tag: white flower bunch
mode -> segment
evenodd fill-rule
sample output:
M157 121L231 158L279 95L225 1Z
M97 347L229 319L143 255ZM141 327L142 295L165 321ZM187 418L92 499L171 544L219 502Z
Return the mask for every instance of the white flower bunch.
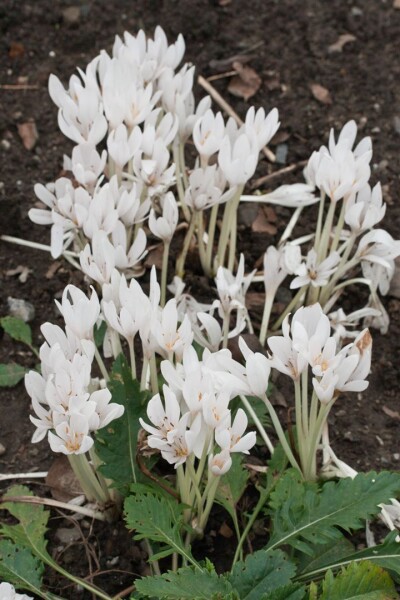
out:
M29 596L25 594L21 594L17 593L13 585L8 583L4 582L0 584L0 600L33 600L33 597Z

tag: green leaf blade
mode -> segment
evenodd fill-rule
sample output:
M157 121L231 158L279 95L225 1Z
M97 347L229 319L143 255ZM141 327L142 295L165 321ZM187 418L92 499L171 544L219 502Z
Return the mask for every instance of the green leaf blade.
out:
M9 363L7 364L0 364L0 387L13 387L19 383L24 377L27 370L26 368L16 363Z
M5 332L13 339L17 341L21 342L29 346L33 345L32 344L32 332L30 326L21 319L16 317L7 316L0 318L0 323Z
M364 526L365 520L380 512L379 504L388 501L400 491L400 474L385 472L377 474L373 472L366 474L360 473L354 479L348 478L335 482L326 482L320 490L316 484L301 481L300 475L292 468L281 478L271 496L273 532L267 548L275 548L283 544L290 544L301 552L312 553L312 546L316 544L325 544L329 541L342 538L341 528L347 531L360 529Z
M44 569L43 563L37 558L26 548L19 547L10 540L3 538L0 542L0 580L6 581L14 585L15 587L24 589L40 595L40 589L42 585L42 577Z
M295 566L282 551L278 550L272 551L260 550L248 556L245 561L236 563L231 573L227 577L233 588L238 593L241 600L259 600L264 595L272 592L290 583L295 574L296 570Z
M360 563L353 563L334 577L331 571L328 572L322 584L322 593L318 600L395 600L399 598L389 574L381 568L367 561Z
M142 392L138 382L132 379L131 371L124 357L122 355L115 361L108 386L112 395L112 402L122 404L125 409L124 414L108 426L98 431L96 435L95 447L97 455L103 464L99 468L104 477L113 481L116 488L125 496L129 493L130 485L140 479L141 475L136 459L138 434L140 429L139 417L145 417L148 397L148 392Z
M192 567L180 568L175 572L169 571L161 576L149 577L134 581L136 588L144 597L151 598L156 598L159 600L224 600L228 598L235 598L232 595L232 588L228 581L223 577L219 577L215 572L194 570Z

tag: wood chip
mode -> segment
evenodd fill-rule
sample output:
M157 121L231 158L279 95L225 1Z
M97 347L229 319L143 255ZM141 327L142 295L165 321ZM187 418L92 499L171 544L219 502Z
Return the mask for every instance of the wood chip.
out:
M221 526L219 530L219 533L225 538L230 538L233 536L233 532L231 528L228 526L226 522L224 522Z
M314 83L310 85L310 89L314 98L323 104L328 105L332 104L332 99L329 90L323 86L317 83Z
M48 269L45 275L46 279L52 279L61 266L63 264L59 261L56 261L52 263Z
M347 34L344 34L340 35L336 42L332 44L328 47L328 52L331 53L337 53L342 52L344 46L349 43L355 41L357 39L354 35L346 33Z
M32 150L34 147L38 139L38 133L34 119L32 119L24 123L18 124L18 133L23 143L24 147L28 150Z
M261 85L262 81L261 79L254 69L246 65L242 65L238 60L233 63L233 68L237 71L238 75L233 77L228 86L228 92L237 97L243 98L246 101L257 93Z
M396 420L400 420L400 414L398 411L394 411L385 406L383 406L382 409L385 414L391 418Z

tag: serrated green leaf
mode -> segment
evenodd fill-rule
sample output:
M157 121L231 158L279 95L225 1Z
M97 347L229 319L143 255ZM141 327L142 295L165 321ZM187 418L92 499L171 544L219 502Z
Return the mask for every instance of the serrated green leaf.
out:
M348 552L337 558L322 555L320 560L311 561L302 572L298 579L301 580L308 580L318 577L329 568L333 570L346 566L353 562L360 563L368 560L390 572L395 576L400 577L400 543L396 541L398 532L393 530L386 538L383 543L357 552Z
M289 584L289 585L281 587L275 590L260 597L260 600L304 600L306 593L305 587L294 584Z
M125 412L120 418L112 422L109 426L97 431L95 445L96 453L103 464L99 468L103 475L114 482L114 486L125 496L129 493L129 486L140 479L140 472L136 460L138 432L140 428L139 417L145 417L148 397L148 392L142 392L138 382L132 379L131 371L124 357L122 355L115 361L108 386L112 395L112 401L125 406Z
M198 567L198 563L194 559L191 554L190 549L186 548L181 536L180 532L183 526L183 512L185 507L177 502L168 499L152 493L138 493L127 497L124 504L125 516L128 528L135 531L134 539L140 540L144 538L168 546L160 549L164 556L173 552L177 552L192 564ZM166 552L169 548L170 552Z
M348 539L343 536L341 539L336 539L325 544L320 544L311 547L312 553L311 555L302 553L298 554L296 562L299 573L305 573L317 571L321 568L334 564L351 555L354 553L354 546Z
M233 598L232 593L232 587L224 577L220 577L214 572L197 570L191 567L184 567L175 572L169 571L161 576L147 577L135 581L135 585L140 594L148 598L156 598L159 600L224 600L230 597Z
M17 485L9 489L3 498L6 499L10 498L10 502L6 502L0 506L8 511L20 522L15 525L2 524L0 527L0 533L14 541L18 546L27 548L34 551L37 556L46 552L46 541L44 537L47 530L47 524L50 512L44 509L43 505L19 502L12 502L11 498L19 498L23 496L34 496L27 486Z
M42 577L44 569L43 563L37 558L26 548L19 547L10 540L2 539L0 542L0 580L6 581L12 584L18 589L20 588L41 595L40 589L42 585Z
M231 572L227 577L233 588L239 594L240 600L259 600L262 596L290 583L296 572L296 567L281 550L269 551L263 549L258 551L253 554L248 556L245 561L236 563Z
M21 319L15 317L9 316L4 317L0 318L0 323L4 330L11 338L15 340L23 343L31 347L32 341L32 334L30 326Z
M232 465L229 471L222 477L217 490L215 501L216 502L224 507L233 520L238 537L240 537L236 511L236 505L243 494L246 487L249 476L249 472L243 465L243 459L241 455L237 453L232 455Z
M0 364L0 387L12 387L16 385L19 381L23 379L27 369L24 367L15 363L11 363L7 364Z
M290 469L281 478L271 495L272 534L267 548L275 548L284 544L291 545L301 552L312 554L312 544L325 544L330 540L339 539L343 536L339 528L349 531L363 528L366 519L380 512L379 504L388 501L400 491L400 474L385 472L378 473L358 474L354 479L348 478L335 482L330 481L323 484L322 489L315 484L301 481L300 476L294 469Z
M322 585L322 593L319 597L319 600L395 600L399 598L389 574L379 567L367 561L360 563L353 563L334 577L332 571L328 571Z

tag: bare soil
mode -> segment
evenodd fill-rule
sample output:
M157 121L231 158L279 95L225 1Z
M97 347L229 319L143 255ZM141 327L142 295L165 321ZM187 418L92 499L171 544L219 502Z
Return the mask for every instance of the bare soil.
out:
M262 85L250 102L257 107L279 108L282 135L275 142L287 144L286 166L305 159L326 140L330 127L341 128L351 117L357 121L361 135L372 135L374 147L372 183L381 180L388 209L383 225L395 237L400 238L400 208L397 202L400 190L400 10L395 9L391 0L304 0L187 0L75 1L75 20L64 11L72 5L60 0L2 0L0 7L0 232L44 243L49 242L49 230L33 225L26 215L35 202L32 185L52 181L61 173L63 153L69 154L72 146L57 128L57 111L47 93L47 80L53 72L66 84L76 66L82 67L103 48L110 50L115 35L144 28L150 35L158 23L163 27L171 41L182 32L187 44L186 59L196 64L197 72L205 77L217 74L216 65L229 72L233 56L250 53L250 64L262 79ZM388 416L383 407L399 412L400 299L390 294L383 300L391 318L390 331L385 337L374 331L374 360L368 391L339 400L332 419L332 442L337 454L358 470L399 469L399 418ZM67 523L56 516L52 522L52 549L77 574L102 571L93 580L111 594L131 585L134 576L145 573L145 552L132 542L121 523L109 528L81 522L82 537L70 545L54 540L54 531ZM0 315L8 314L7 296L29 300L36 309L32 324L37 345L41 345L40 323L58 320L54 299L69 282L77 283L80 277L61 261L55 270L50 254L0 242ZM34 446L30 442L33 429L28 419L30 402L22 384L0 391L0 442L6 450L0 457L0 471L14 473L48 469L53 459L46 442ZM240 230L239 251L244 251L249 269L275 239L273 235L252 233L245 221ZM213 525L200 549L225 568L231 542ZM0 362L14 361L32 367L36 364L33 355L4 335L0 347ZM40 136L33 150L25 149L18 134L18 125L33 118ZM249 103L227 94L228 78L213 83L239 114L244 115ZM89 595L71 588L61 589L66 584L48 575L53 590L67 598L85 598ZM313 97L309 87L316 82L329 90L332 102L325 105ZM192 265L192 288L202 287L203 295L211 294L209 283L196 275L196 265ZM328 48L344 33L355 37L335 53ZM256 175L263 176L285 165L273 165L263 160ZM29 276L23 284L11 271L20 265L29 269ZM287 177L275 179L273 185L301 180L301 169ZM36 482L33 489L43 495L48 489ZM278 225L289 213L276 210ZM347 296L348 305L359 306L359 299ZM243 511L252 499L243 498Z

